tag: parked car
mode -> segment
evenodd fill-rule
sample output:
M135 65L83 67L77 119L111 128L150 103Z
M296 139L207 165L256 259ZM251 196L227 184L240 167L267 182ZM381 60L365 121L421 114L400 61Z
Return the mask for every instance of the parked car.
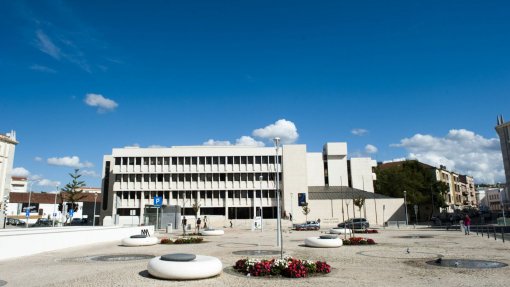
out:
M293 227L296 230L319 230L320 228L320 223L319 223L316 221L307 221L306 223L300 224L294 224Z
M14 225L16 226L21 225L25 225L25 221L19 220L21 219L13 218L7 218L6 224L9 225Z
M71 225L84 225L88 224L88 219L86 218L73 218L70 224Z
M337 225L339 228L358 229L366 229L370 226L368 221L364 218L352 218L348 220Z
M52 221L46 218L40 218L38 219L37 219L36 223L32 224L31 227L47 227L52 226Z

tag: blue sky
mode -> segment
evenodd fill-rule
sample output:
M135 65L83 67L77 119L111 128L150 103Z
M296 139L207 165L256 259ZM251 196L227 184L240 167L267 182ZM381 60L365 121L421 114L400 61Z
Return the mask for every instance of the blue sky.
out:
M16 129L19 142L14 165L21 174L28 172L48 185L55 181L66 183L73 166L79 166L90 175L83 176L90 186L99 186L102 156L113 148L136 144L142 146L200 145L206 142L229 141L232 145L243 136L250 136L248 143L269 143L270 132L263 136L254 136L254 130L262 128L285 135L298 133L288 141L307 144L310 151L320 151L326 141L347 141L351 155L372 157L380 161L412 157L433 164L443 164L462 173L472 174L478 182L502 181L504 177L499 146L494 129L497 114L510 118L510 3L503 1L327 1L247 1L146 1L1 1L0 33L2 40L0 47L0 134ZM53 187L38 185L35 190L47 190Z

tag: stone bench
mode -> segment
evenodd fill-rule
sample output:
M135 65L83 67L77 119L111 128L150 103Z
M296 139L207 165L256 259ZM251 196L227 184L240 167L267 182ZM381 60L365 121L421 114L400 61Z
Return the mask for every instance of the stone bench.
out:
M343 241L336 236L337 235L322 235L319 237L309 237L305 239L305 245L310 247L327 248L335 248L339 247L343 245Z
M131 247L138 246L147 246L154 245L158 243L158 238L156 237L149 237L145 235L134 235L127 238L122 239L122 245L125 246Z
M149 261L147 269L152 276L163 279L176 280L188 280L209 278L220 274L223 268L221 261L217 257L180 253L176 253L174 254L169 254L153 258Z

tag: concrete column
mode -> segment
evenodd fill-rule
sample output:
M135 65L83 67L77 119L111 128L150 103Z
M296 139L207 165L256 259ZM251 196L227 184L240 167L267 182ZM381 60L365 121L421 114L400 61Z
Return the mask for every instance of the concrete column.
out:
M139 203L140 209L140 213L139 224L142 224L144 221L144 216L145 200L144 202L145 195L144 197L145 191L141 191L140 195L140 205Z

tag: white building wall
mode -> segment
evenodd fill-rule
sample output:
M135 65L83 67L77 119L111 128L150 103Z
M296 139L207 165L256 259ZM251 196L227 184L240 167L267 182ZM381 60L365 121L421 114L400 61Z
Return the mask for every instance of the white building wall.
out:
M11 173L13 166L15 150L15 146L19 143L16 140L16 132L12 131L5 135L0 135L0 200L3 201L4 196L10 192L11 186Z
M307 170L308 186L325 186L324 175L324 168L323 153L307 153Z
M283 145L283 155L284 161L283 170L284 186L283 184L284 194L283 209L287 214L291 212L296 220L303 220L304 216L300 211L296 211L298 207L298 193L305 193L308 201L307 167L306 145Z
M336 143L328 143L324 145L324 154L327 160L328 176L329 186L347 186L348 175L347 162L347 143L343 142Z
M375 179L375 175L373 172L373 168L378 164L370 158L350 158L350 167L352 187L358 189L363 190L369 192L374 192L373 180Z
M11 192L28 192L27 186L27 182L28 182L26 178L13 178L15 177L11 178Z

